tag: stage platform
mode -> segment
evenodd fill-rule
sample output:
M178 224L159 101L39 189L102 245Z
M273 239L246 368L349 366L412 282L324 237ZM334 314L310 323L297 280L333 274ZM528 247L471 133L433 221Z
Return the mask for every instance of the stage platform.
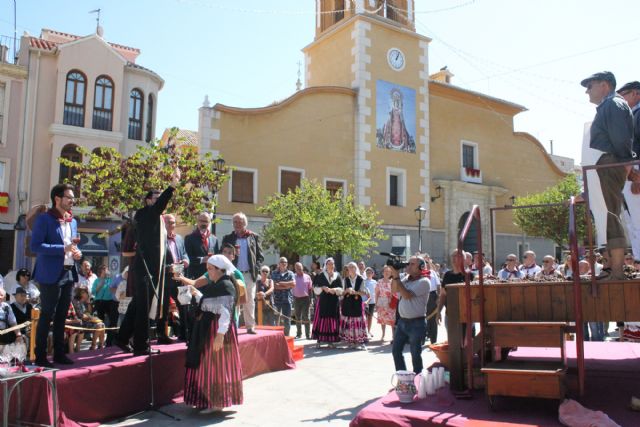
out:
M500 397L496 398L495 411L490 409L483 390L475 391L472 400L457 400L447 388L443 388L435 395L407 404L400 404L394 391L362 409L350 423L350 427L433 426L443 425L452 426L522 426L561 426L558 420L558 401ZM640 426L640 413L628 409L631 396L640 397L640 343L598 342L585 342L585 354L586 376L585 397L576 398L576 376L569 371L569 397L573 398L589 409L602 411L621 426ZM534 357L541 360L559 357L559 350L539 348L521 348L508 357L516 359ZM569 358L569 366L575 368L575 346L567 345L567 354Z
M67 427L84 426L93 426L147 409L150 401L149 366L146 356L132 357L114 347L96 351L85 351L71 355L76 363L69 368L63 369L57 373L57 383L59 406L59 425ZM295 368L295 363L282 331L259 330L256 335L247 334L245 330L240 328L238 338L244 379L266 372ZM184 366L186 346L183 342L171 345L153 346L160 349L161 353L153 356L155 402L159 406L182 401L184 381ZM46 389L44 379L36 379L23 383L22 402L23 420L50 424L49 415L52 410L51 395Z

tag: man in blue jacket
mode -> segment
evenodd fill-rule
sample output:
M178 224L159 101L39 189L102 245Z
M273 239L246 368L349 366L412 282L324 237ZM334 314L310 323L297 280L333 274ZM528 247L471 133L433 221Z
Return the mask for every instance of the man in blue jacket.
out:
M73 364L72 360L65 355L64 334L65 321L71 298L72 284L78 281L78 277L75 262L83 256L74 241L78 238L77 221L72 217L71 212L75 199L73 186L69 184L58 184L53 187L50 194L52 204L52 208L37 217L33 229L30 247L32 252L37 256L34 271L34 278L40 284L41 312L37 328L35 354L37 366L52 367L52 363L47 360L47 339L50 323L53 317L53 334L54 362L60 364Z
M615 76L609 71L595 73L580 82L585 87L591 103L596 105L596 114L590 129L590 148L603 152L595 164L600 165L614 164L631 161L636 157L632 149L634 125L632 112L624 98L615 92L616 84ZM620 216L624 199L622 192L630 169L624 166L597 169L607 213L606 231L608 259L610 272L604 272L598 277L607 280L626 280L623 270L625 249L627 245L627 240Z

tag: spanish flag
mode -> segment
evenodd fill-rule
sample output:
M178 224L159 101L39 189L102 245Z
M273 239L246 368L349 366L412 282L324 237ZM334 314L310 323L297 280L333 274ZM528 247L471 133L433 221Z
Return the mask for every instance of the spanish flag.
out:
M6 192L0 192L0 213L8 213L9 208L9 194Z

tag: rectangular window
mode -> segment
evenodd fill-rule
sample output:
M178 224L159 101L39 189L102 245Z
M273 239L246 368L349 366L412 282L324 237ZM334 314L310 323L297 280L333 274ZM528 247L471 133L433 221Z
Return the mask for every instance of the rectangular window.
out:
M399 179L398 175L389 175L389 205L394 206L399 206L398 198L399 192Z
M5 114L4 110L5 100L5 85L2 83L0 83L0 145L4 143L3 139L4 119Z
M463 159L462 159L464 168L470 168L475 169L475 147L470 145L464 144L463 143L462 148L463 152L462 153Z
M386 201L388 206L396 206L401 207L406 205L406 170L402 169L388 167L386 170L386 178L387 186Z
M248 203L254 203L254 172L234 170L232 171L231 186L231 202Z
M293 191L300 186L302 177L302 173L297 171L281 170L280 173L280 192L285 195L289 190Z
M328 180L325 183L325 188L334 198L338 193L340 190L344 196L345 193L344 182L340 181L336 181Z

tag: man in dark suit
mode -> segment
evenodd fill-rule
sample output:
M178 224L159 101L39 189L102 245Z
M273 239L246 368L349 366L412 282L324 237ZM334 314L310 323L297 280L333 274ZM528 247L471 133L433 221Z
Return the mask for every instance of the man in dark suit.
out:
M157 191L150 191L145 198L146 206L135 212L134 223L136 250L133 267L135 275L135 281L133 285L133 297L128 307L115 344L126 352L133 351L134 356L149 354L151 350L148 341L149 336L148 325L149 310L151 306L151 301L155 294L153 288L158 287L160 273L164 268L162 261L164 254L161 254L161 232L164 232L164 225L161 221L162 215L170 200L180 178L180 170L176 169L172 177L172 184L161 193ZM129 345L129 341L133 336L133 349Z
M210 232L211 222L211 216L208 212L203 212L198 215L196 229L190 234L185 237L184 241L185 247L190 262L186 276L193 279L197 279L206 272L206 266L209 256L220 253L218 238Z
M185 270L188 268L190 263L182 236L175 233L176 225L176 219L174 215L166 213L163 217L167 233L165 261L165 268L164 272L165 276L162 309L157 322L157 340L158 344L170 344L174 342L166 333L169 311L169 301L170 296L178 306L177 289L182 283L173 280L173 271L172 269L174 264L181 264ZM180 329L176 331L178 336L181 340L186 341L186 310L179 309L180 319Z
M236 249L236 257L233 262L237 269L243 273L246 290L246 302L243 306L243 316L247 332L251 334L255 334L255 298L256 288L255 283L260 268L264 260L260 244L260 237L255 233L247 229L248 222L245 214L240 212L233 215L232 219L234 231L224 236L222 246L229 244L233 245Z
M58 184L53 187L50 194L52 205L51 209L37 217L33 228L30 246L31 251L36 254L36 262L34 272L34 278L40 284L41 310L36 336L35 361L37 365L45 367L53 366L47 359L47 340L50 323L53 317L53 332L54 362L60 364L73 364L72 360L65 355L64 332L65 321L70 302L73 284L79 280L75 262L83 256L74 241L78 238L77 224L70 212L75 200L73 186L69 184Z

